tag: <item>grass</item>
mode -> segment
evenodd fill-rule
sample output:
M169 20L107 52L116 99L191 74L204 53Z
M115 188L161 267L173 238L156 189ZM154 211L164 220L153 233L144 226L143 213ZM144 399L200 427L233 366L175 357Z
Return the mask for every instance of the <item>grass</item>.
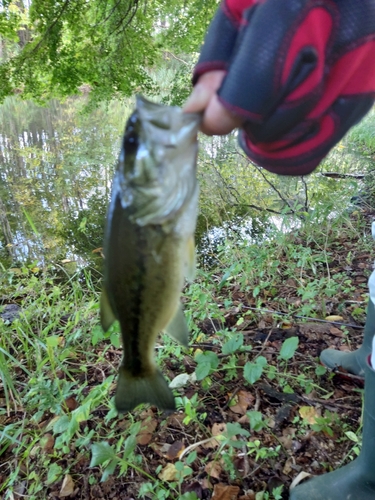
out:
M63 496L77 488L83 499L101 490L105 498L110 498L110 490L143 498L196 500L204 489L211 494L219 484L244 492L253 489L257 499L286 499L287 489L284 483L296 473L287 467L293 455L288 440L302 441L313 432L328 447L338 439L344 456L354 457L360 445L355 422L359 415L355 403L346 413L328 410L324 404L334 408L339 393L330 375L317 366L312 347L317 339L294 334L295 316L324 319L332 309L347 318L353 309L343 307L346 300L365 304L367 297L366 281L356 279L362 271L353 265L372 245L367 219L357 214L321 218L314 216L307 215L301 226L287 233L277 231L261 244L225 243L219 250L216 269L198 269L197 280L184 290L183 301L191 333L191 346L185 350L163 335L156 349L157 361L170 379L184 372L190 377L175 391L178 409L176 417L161 415L144 405L127 416L118 417L112 400L121 350L118 325L104 335L99 324L99 303L100 283L94 283L88 271L63 280L53 267L38 269L33 263L21 269L3 269L0 276L3 292L3 304L16 302L21 306L19 317L11 323L0 320L0 367L3 404L0 410L1 495L6 500L21 495L33 500ZM278 472L279 481L266 488L264 471L271 470L278 462L285 467ZM324 472L324 459L316 446L311 453ZM288 414L285 425L277 424L282 409ZM223 424L220 432L214 431L217 420ZM258 333L266 331L265 338L256 341ZM361 396L357 391L353 397L357 405ZM279 332L273 340L272 328ZM266 404L270 397L274 406ZM251 470L259 471L253 478Z

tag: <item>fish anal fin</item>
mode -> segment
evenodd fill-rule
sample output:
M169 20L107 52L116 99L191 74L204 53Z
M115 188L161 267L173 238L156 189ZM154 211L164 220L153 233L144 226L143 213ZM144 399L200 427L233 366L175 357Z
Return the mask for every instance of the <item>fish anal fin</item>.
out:
M115 406L118 412L122 413L129 412L140 404L147 403L157 406L161 410L167 410L172 411L176 410L174 397L172 392L169 388L167 383L160 371L156 370L151 374L146 376L135 376L122 365L119 370L119 374L115 398Z
M177 308L174 316L170 322L164 330L167 334L181 344L186 347L188 346L189 336L189 332L184 313L180 303Z
M107 292L105 288L103 288L102 293L100 299L100 312L101 324L104 331L107 331L110 327L116 320L116 318L114 314L110 305Z

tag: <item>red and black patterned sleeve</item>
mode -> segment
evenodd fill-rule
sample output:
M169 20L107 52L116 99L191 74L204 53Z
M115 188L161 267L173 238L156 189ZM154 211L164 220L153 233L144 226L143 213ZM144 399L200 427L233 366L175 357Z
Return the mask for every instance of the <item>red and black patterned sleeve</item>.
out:
M214 60L222 64L211 69L225 69L227 74L218 93L220 100L225 107L244 118L245 122L240 134L240 143L251 160L273 172L286 175L301 175L310 173L352 126L360 120L373 104L375 97L375 0L266 0L260 1L226 0L222 4L209 30L195 74L196 81L202 73L210 70L210 63ZM227 39L224 35L225 27L230 25L231 35Z

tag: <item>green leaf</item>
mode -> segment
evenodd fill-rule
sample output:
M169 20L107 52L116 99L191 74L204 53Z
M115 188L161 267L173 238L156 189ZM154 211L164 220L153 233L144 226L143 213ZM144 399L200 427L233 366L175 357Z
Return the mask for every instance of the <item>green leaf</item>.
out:
M251 434L245 429L243 429L239 423L232 423L228 422L226 426L226 433L225 433L228 438L231 438L238 435L245 436L247 437Z
M112 460L117 458L114 449L110 446L108 442L102 442L98 443L94 443L91 448L92 458L91 457L90 467L93 467L102 464L108 460Z
M32 230L37 237L39 237L39 233L35 226L33 221L31 217L27 211L23 208L22 209L27 220Z
M263 372L263 367L267 364L267 360L262 356L259 356L256 360L255 362L247 362L245 366L244 367L244 376L247 381L251 384L253 384L258 380L259 380Z
M70 424L70 417L66 415L61 417L56 421L56 422L53 427L53 430L54 434L60 434L66 431L68 428Z
M225 354L231 354L237 351L243 344L243 335L241 334L235 334L223 345L222 349L222 353Z
M246 412L250 422L250 426L251 430L258 431L260 431L265 425L263 421L263 416L261 412L253 410L253 411Z
M78 423L83 422L88 420L90 415L91 401L89 400L82 405L75 409L72 413L72 419L75 419Z
M61 466L60 467L57 463L53 463L48 467L48 471L46 483L48 485L54 483L61 475L63 470Z
M110 461L108 465L104 470L101 478L101 482L105 482L108 478L108 477L114 473L116 467L118 462L118 458L116 457Z
M211 370L215 370L219 363L219 359L215 353L210 351L206 351L208 352L198 354L196 357L197 366L195 371L197 380L202 380L207 377Z
M92 345L94 346L99 342L104 339L103 331L101 327L102 326L96 325L93 329L92 331L91 338Z
M134 435L130 435L125 441L124 446L124 450L123 459L127 459L134 451L136 447L136 438Z
M197 457L197 453L195 450L189 454L186 458L186 463L189 465L193 463L196 459Z
M299 341L298 337L290 337L284 341L280 351L279 358L285 360L285 361L291 359L294 355L299 343Z
M186 492L188 493L184 493L180 498L180 500L199 500L196 494L197 493L191 492Z
M58 347L60 341L60 337L58 336L50 336L46 338L46 343L48 347L52 347L53 348Z
M203 379L209 375L211 368L211 364L208 362L202 362L198 364L195 370L196 377L197 381L203 380Z
M326 367L322 366L323 365L318 365L315 370L315 372L317 376L321 376L327 373L327 371Z
M121 343L120 342L120 336L119 332L115 332L111 334L110 339L111 342L115 348L120 348Z
M358 443L358 437L355 433L351 431L347 431L346 433L345 431L345 435L352 441L356 443Z

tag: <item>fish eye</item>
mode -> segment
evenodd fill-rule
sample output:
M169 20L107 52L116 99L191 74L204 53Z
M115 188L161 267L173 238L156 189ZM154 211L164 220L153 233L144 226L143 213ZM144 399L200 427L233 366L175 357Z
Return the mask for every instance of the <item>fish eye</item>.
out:
M124 145L125 152L134 152L138 147L138 135L134 129L133 130L129 130L126 134L125 133L123 147Z

